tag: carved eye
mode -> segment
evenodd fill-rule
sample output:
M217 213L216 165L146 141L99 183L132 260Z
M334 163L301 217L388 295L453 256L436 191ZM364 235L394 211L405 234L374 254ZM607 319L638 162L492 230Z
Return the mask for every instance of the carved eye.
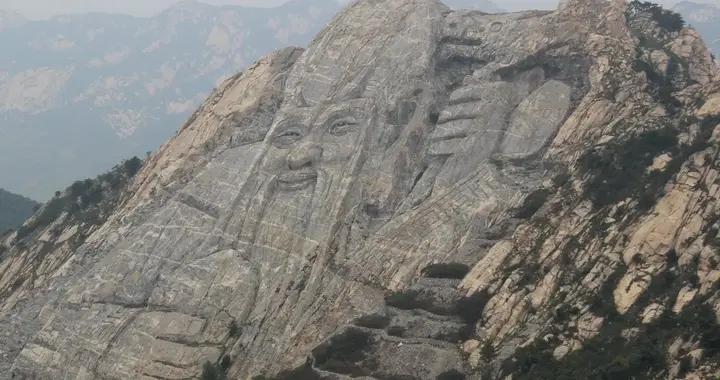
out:
M283 148L287 147L291 145L302 138L302 135L300 131L296 129L287 129L276 134L273 139L273 145L279 148Z
M344 118L333 121L330 126L329 131L332 135L337 136L342 136L354 131L358 125L357 121L353 118Z

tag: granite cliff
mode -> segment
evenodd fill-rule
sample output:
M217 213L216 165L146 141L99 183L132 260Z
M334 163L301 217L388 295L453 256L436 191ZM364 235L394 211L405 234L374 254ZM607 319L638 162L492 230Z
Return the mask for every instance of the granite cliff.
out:
M348 7L305 49L280 50L223 83L175 136L151 157L118 196L110 197L90 230L60 219L50 225L28 223L24 236L6 236L7 250L0 265L0 378L149 379L231 378L236 379L502 379L715 378L720 372L720 287L718 148L720 136L720 72L697 34L676 15L637 1L565 0L556 11L495 14L450 9L436 0L361 0Z

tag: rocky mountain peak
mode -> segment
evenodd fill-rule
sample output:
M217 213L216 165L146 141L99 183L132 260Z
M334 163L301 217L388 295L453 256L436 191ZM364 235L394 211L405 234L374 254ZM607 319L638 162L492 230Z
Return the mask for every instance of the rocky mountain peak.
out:
M568 1L558 11L493 14L448 8L432 0L370 0L353 3L304 50L285 48L224 82L173 138L145 163L121 196L105 203L90 236L78 235L87 221L74 219L30 226L22 238L10 237L5 261L1 261L0 372L23 378L106 378L371 379L568 379L712 376L720 369L717 328L720 309L718 231L720 92L716 69L701 41L672 14L642 2Z

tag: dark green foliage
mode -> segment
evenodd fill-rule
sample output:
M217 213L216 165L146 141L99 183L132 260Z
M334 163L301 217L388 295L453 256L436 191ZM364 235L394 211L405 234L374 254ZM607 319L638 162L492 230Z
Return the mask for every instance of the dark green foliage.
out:
M463 264L457 263L441 263L437 264L433 264L429 265L422 270L422 274L426 277L430 278L453 279L461 279L465 277L470 270L468 266Z
M613 379L637 379L654 378L665 370L667 348L677 337L699 340L700 346L706 350L707 357L713 360L717 359L720 353L720 332L713 309L705 303L696 301L678 315L668 312L649 325L640 324L635 316L618 317L607 321L597 336L584 343L582 349L571 353L559 361L554 360L551 353L555 346L540 339L528 346L517 350L513 360L508 360L503 363L503 371L507 374L514 374L513 379L551 379L555 380L586 379L608 380ZM639 329L637 335L629 340L622 336L622 332L629 328Z
M132 158L124 162L123 164L125 172L128 176L132 177L136 175L142 167L143 163L143 161L139 158L135 156L135 157Z
M375 314L359 317L354 323L356 325L362 327L374 329L385 329L389 325L390 321L388 317L383 315Z
M466 378L465 374L462 373L456 370L450 370L445 372L444 372L437 376L435 380L465 380Z
M497 355L497 351L493 345L491 341L487 341L482 345L480 355L481 353L481 358L486 362L490 362L495 359Z
M6 231L20 227L24 221L34 213L39 205L38 203L29 199L0 189L0 235L4 234Z
M539 209L543 206L551 194L550 190L544 189L540 189L535 191L528 195L521 206L513 210L513 217L521 219L528 219L535 215Z
M208 362L206 362L203 367L203 370L201 376L201 380L228 380L224 369L222 369L219 365Z
M98 225L103 223L109 212L121 195L121 191L138 171L143 162L135 157L116 166L110 171L95 178L75 182L64 192L56 192L55 197L46 204L35 217L32 223L18 229L17 240L21 240L28 236L32 233L49 225L59 218L64 211L79 222L92 225Z
M482 318L483 312L489 298L488 294L484 291L475 293L472 295L461 299L457 302L456 309L456 313L466 322L472 325Z
M586 193L598 208L615 204L624 199L630 197L638 199L648 198L654 200L660 195L660 189L668 180L669 176L656 173L646 173L646 169L653 163L654 158L665 152L672 152L676 148L677 140L677 131L671 128L662 129L643 133L620 143L610 144L604 148L589 151L582 156L579 162L580 168L590 177L586 185Z
M349 328L342 333L332 337L329 341L316 348L313 352L315 363L317 367L327 371L353 376L353 377L369 375L368 370L360 364L366 357L372 341L372 336L367 332L363 330L354 328Z
M638 13L646 13L662 28L670 32L676 32L681 30L686 25L681 15L672 11L664 9L659 5L649 2L634 0L630 2L628 10L631 16Z
M615 319L619 316L614 303L614 297L613 292L624 274L624 270L621 268L617 268L604 282L597 295L592 300L590 304L590 310L595 314L603 317L609 320Z

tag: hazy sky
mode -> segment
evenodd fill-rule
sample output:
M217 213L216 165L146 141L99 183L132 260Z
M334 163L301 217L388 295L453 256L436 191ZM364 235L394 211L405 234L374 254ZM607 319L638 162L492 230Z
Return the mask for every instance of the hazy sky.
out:
M123 13L141 16L150 16L178 2L178 0L0 0L0 9L16 11L30 18L45 18L60 14L94 12ZM202 2L216 5L229 4L249 6L271 7L285 2L287 0L203 0Z
M45 18L59 14L97 12L122 13L144 16L152 15L177 2L177 0L0 0L0 9L17 11L29 18ZM500 7L510 10L533 8L552 8L558 0L494 0ZM203 2L213 4L229 4L249 6L258 6L271 7L282 3L287 0L202 0ZM697 2L706 2L720 5L720 0L701 0ZM660 2L670 5L680 0L664 0ZM342 2L348 0L337 0Z

